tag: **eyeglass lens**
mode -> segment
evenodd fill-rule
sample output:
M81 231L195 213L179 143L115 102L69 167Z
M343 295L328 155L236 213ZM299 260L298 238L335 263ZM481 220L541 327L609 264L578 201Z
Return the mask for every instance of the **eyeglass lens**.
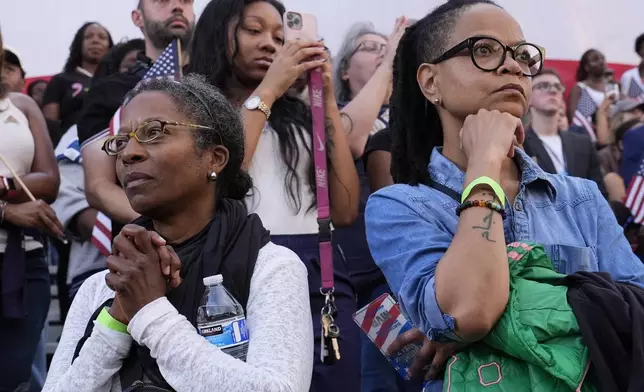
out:
M138 142L143 143L151 142L162 135L164 126L160 121L154 120L142 123L134 132ZM130 135L121 135L111 140L106 146L107 150L113 153L118 153L125 149L130 139Z
M367 40L360 43L356 50L356 52L379 53L385 49L387 45L383 43L375 41Z
M495 70L501 65L504 59L505 46L498 41L490 38L484 38L475 42L472 49L472 56L477 66L485 70ZM520 66L524 74L531 76L535 75L540 71L542 60L542 54L539 48L532 44L527 43L517 46L514 50L514 58Z

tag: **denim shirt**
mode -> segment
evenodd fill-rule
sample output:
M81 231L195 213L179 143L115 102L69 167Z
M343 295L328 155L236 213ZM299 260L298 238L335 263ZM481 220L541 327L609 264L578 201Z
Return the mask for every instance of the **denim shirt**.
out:
M644 286L644 265L633 253L611 209L594 182L583 179L546 173L520 149L516 149L515 160L521 172L520 190L512 206L506 204L507 216L503 223L506 243L517 241L532 241L543 245L555 268L559 273L570 274L579 271L607 271L617 281L637 283ZM404 312L416 326L434 341L456 340L454 318L441 312L436 299L434 274L438 263L450 245L457 229L458 219L454 212L459 203L441 191L423 185L413 186L397 184L380 190L369 198L366 210L366 231L370 250L376 263L383 271ZM465 174L435 148L428 165L431 179L457 192L462 192Z

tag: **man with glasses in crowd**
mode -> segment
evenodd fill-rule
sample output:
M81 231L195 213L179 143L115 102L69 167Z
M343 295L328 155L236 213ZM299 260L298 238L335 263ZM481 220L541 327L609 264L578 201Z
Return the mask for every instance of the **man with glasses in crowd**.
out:
M566 129L560 129L560 123L561 109L564 105L563 96L565 89L558 74L553 70L545 69L540 74L533 78L533 90L530 111L530 126L526 133L526 139L524 145L526 153L535 160L544 171L555 174L569 175L592 180L596 182L602 194L606 194L602 178L599 160L594 146L589 137L571 132Z

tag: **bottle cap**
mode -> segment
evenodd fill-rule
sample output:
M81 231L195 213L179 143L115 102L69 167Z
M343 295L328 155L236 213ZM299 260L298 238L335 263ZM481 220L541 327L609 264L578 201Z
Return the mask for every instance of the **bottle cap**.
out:
M223 283L223 276L220 274L216 275L215 275L203 278L203 282L205 286L210 286L219 284Z

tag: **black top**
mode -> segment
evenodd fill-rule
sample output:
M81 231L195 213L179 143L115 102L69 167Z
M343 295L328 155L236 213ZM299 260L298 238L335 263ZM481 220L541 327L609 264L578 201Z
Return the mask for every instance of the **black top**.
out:
M81 113L77 121L79 142L82 146L89 143L98 135L102 134L109 126L111 119L122 103L128 92L135 87L145 74L151 62L149 58L139 54L137 65L129 71L125 73L117 73L93 81L91 88L88 93Z
M390 128L386 128L371 136L369 139L364 152L363 158L366 167L369 154L375 151L380 151L391 152L392 142L392 134Z
M64 133L68 128L76 123L79 114L82 109L89 87L91 77L78 71L66 72L55 75L48 84L43 97L43 106L52 103L57 103L60 107L60 111L61 131Z
M364 213L370 192L366 170L366 161L367 149L362 157L354 161L359 178L361 195L359 205L359 216L352 226L341 228L336 228L333 237L334 244L340 247L347 262L353 284L359 293L359 297L364 297L360 292L369 292L372 288L382 284L386 284L385 278L380 270L376 265L369 250L366 238ZM374 130L386 127L388 123L388 106L383 106L374 124ZM368 296L359 300L359 306L365 305L372 299ZM382 132L382 130L370 136L367 142L368 147L371 139ZM337 102L340 108L346 106L347 102Z
M632 392L644 390L644 318L644 291L641 287L626 283L615 282L608 273L577 272L564 278L561 283L568 287L567 299L579 324L583 341L589 350L592 367L590 374L599 391L617 391Z

